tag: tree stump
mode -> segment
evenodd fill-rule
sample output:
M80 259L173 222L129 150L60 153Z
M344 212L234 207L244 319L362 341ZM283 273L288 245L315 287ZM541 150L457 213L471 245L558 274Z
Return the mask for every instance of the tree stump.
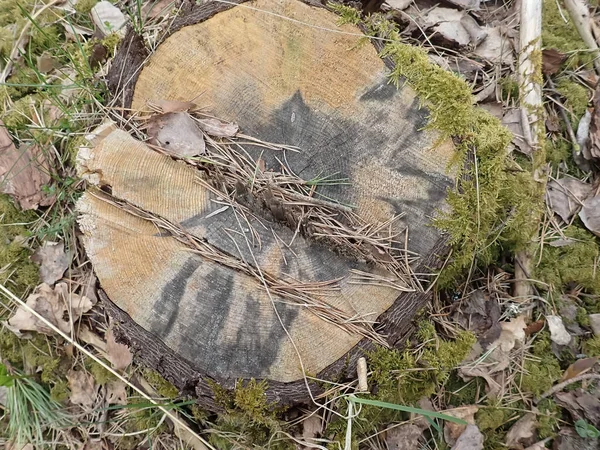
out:
M109 86L124 108L147 110L148 101L161 100L195 101L217 118L237 123L244 135L287 146L273 151L252 141L242 143L244 160L256 169L257 177L235 185L210 179L212 174L158 152L121 129L108 128L97 137L93 148L79 153L80 170L92 185L79 204L83 242L105 294L105 306L116 321L118 336L135 350L136 356L187 393L194 392L205 407L213 408L211 380L231 389L239 379L267 379L269 397L284 403L305 401L309 396L305 374L325 378L354 376L356 359L376 345L399 346L410 329L411 319L427 299L422 275L437 267L446 249L446 239L430 224L433 217L446 208L446 192L456 181L446 171L455 149L450 141L440 142L435 131L426 128L428 113L408 86L397 88L388 82L390 67L354 25L337 26L338 17L327 9L297 0L256 0L237 4L210 3L192 9L176 20L170 34L146 60L140 39L130 32L119 50L109 76ZM283 172L312 187L307 198L290 197L276 181ZM309 223L302 215L315 208L342 225L328 235L319 221Z

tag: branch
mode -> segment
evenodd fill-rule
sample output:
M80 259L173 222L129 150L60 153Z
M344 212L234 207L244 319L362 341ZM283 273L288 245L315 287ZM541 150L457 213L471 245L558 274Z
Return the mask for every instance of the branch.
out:
M589 379L600 379L600 374L594 373L587 373L572 378L568 380L562 382L554 386L539 397L534 400L534 404L538 404L542 400L562 390L567 386L577 382Z

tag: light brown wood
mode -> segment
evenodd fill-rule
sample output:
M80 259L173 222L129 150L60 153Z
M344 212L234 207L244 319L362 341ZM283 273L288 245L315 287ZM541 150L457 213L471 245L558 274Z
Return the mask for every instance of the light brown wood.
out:
M147 361L163 370L152 338L157 338L181 359L189 378L192 370L226 384L237 378L263 378L296 386L277 390L284 397L303 388L303 374L340 373L348 355L365 337L325 320L311 309L274 294L269 295L260 280L192 252L189 247L140 215L113 205L115 198L165 219L190 235L286 284L302 284L338 280L336 292L315 292L314 298L353 319L379 321L395 345L407 330L410 319L426 297L421 293L401 295L391 287L352 283L351 269L388 277L384 269L337 253L260 214L244 223L232 208L222 211L223 203L199 181L197 169L156 152L121 130L111 130L80 154L81 175L110 194L91 189L79 203L85 246L107 296L121 311L115 311L134 346L143 353L143 342L148 343ZM317 187L318 197L351 206L364 221L376 225L402 213L392 232L408 231L408 248L423 258L412 265L421 272L436 261L436 252L443 247L444 239L430 223L435 214L446 208L445 194L455 181L447 169L455 148L450 141L440 141L436 132L426 129L427 113L408 86L396 87L388 83L389 70L355 26L338 27L336 14L295 0L254 0L215 14L209 5L192 14L201 22L183 27L168 37L148 60L137 79L131 109L148 111L147 103L157 100L193 100L217 118L238 123L242 133L267 141L299 147L299 152L272 150L244 143L244 147L255 164L262 158L267 170L280 171L282 163L304 181L326 176L347 179L347 183ZM124 323L122 310L137 326ZM173 377L173 368L163 371ZM206 390L200 382L195 390Z

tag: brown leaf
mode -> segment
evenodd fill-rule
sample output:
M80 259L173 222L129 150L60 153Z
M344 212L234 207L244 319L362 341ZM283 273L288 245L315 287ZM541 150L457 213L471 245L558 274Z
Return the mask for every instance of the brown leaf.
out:
M124 369L130 365L132 361L132 355L129 349L126 345L116 342L114 334L112 327L110 327L106 334L106 340L107 342L106 349L108 357L111 363L116 370L120 370Z
M385 441L388 450L413 450L421 447L420 443L424 430L420 427L411 423L406 423L388 430L385 434Z
M578 360L574 363L569 366L564 373L560 381L565 381L572 378L585 373L592 369L593 367L600 358L598 357L591 357Z
M220 137L234 137L239 130L238 124L223 122L217 119L211 118L197 120L201 129L211 136Z
M444 414L457 418L465 420L469 424L474 424L475 422L474 416L480 408L475 405L469 405L445 411ZM448 445L453 446L459 437L465 430L467 426L453 422L445 421L443 433L444 433L444 439Z
M43 55L37 57L37 68L39 72L45 74L53 70L56 66L56 62L54 58L50 55L46 53L41 54Z
M570 177L564 177L559 179L549 181L547 186L546 195L546 202L553 212L560 216L565 223L569 222L574 214L580 209L583 202L591 191L592 187L590 184L581 182L580 180Z
M590 140L590 152L587 156L584 152L584 156L588 159L600 158L600 83L596 86L596 90L592 101L593 105L593 110L590 127L590 132L589 136Z
M528 325L524 330L526 336L530 336L541 331L545 323L545 319L541 319Z
M510 108L505 110L502 120L502 124L510 130L513 134L513 138L512 143L523 153L529 155L532 151L531 145L525 140L522 125L522 116L520 108Z
M173 7L175 3L175 0L160 0L156 1L152 1L145 3L142 9L142 14L148 18L154 19L154 18L166 16Z
M38 145L22 145L18 150L15 146L2 121L0 119L0 191L13 196L24 210L35 209L39 206L47 206L53 202L54 196L49 196L42 192L42 187L49 184L51 180L49 172L49 161Z
M35 251L31 258L35 262L40 265L40 277L43 282L52 285L57 281L61 279L64 273L69 266L71 259L65 252L64 247L64 243L62 242L46 242L39 248Z
M542 70L543 74L548 75L552 75L558 72L562 63L567 59L567 55L554 48L551 48L542 50Z
M302 421L302 440L308 443L312 443L314 439L319 437L323 431L323 420L321 416L317 414L313 414Z
M477 426L473 424L469 424L464 431L457 440L455 445L452 448L452 450L483 450L484 437Z
M596 427L600 427L600 388L597 387L590 392L579 388L573 391L565 392L559 392L554 395L557 404L569 411L574 421L581 419L585 419L590 423Z
M71 392L70 397L71 403L85 407L90 407L94 404L96 396L96 388L94 379L92 375L82 371L69 370L67 374L67 379L69 384L69 388Z
M81 296L68 292L68 286L64 283L58 283L54 289L44 283L36 288L36 292L28 297L26 305L35 311L59 329L66 333L70 332L70 321L63 318L66 313L70 313L73 322L77 321L83 314L92 308L92 303L87 297ZM54 331L27 309L20 306L12 317L9 319L8 324L19 331L35 331L49 335L54 334Z
M156 100L148 102L150 106L159 110L163 114L173 113L180 112L187 112L196 109L197 105L192 102L188 102L173 100Z
M511 449L522 449L526 446L532 444L535 436L535 432L538 425L536 421L536 415L532 413L527 413L511 426L506 435L506 446Z
M588 199L584 201L583 206L579 214L580 218L588 230L595 234L595 235L600 236L600 196L595 196Z
M125 383L119 380L114 381L109 381L106 385L106 401L109 405L113 404L126 405L127 403L127 396L126 387Z
M204 137L202 132L192 117L187 112L176 112L153 116L148 122L147 132L153 144L158 145L170 152L176 155L183 156L194 156L205 153L205 146Z

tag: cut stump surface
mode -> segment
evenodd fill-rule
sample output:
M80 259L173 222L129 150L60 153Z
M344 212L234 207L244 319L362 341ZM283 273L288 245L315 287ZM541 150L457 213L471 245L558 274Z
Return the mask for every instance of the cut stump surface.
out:
M157 152L120 129L108 129L93 148L80 152L80 171L97 189L90 188L79 203L84 243L98 277L119 320L123 336L137 350L138 356L155 366L181 389L195 383L196 392L206 392L205 377L229 386L237 379L260 378L271 380L279 400L300 399L304 374L336 376L370 343L365 334L344 324L378 322L377 329L389 345L396 345L410 327L410 320L427 299L418 285L405 282L405 293L385 282L359 283L353 277L358 271L379 279L393 278L383 266L344 253L281 222L271 209L243 217L214 190L207 188L207 173ZM301 180L344 179L344 183L324 183L316 188L315 198L352 206L354 215L373 227L386 223L388 236L398 236L403 248L406 231L409 255L420 255L410 268L421 273L437 263L446 241L430 223L435 214L446 208L445 197L454 180L446 171L455 150L451 142L440 142L435 132L425 128L428 116L409 87L388 84L389 69L355 26L337 26L338 16L323 8L310 6L298 0L254 0L234 7L210 4L199 7L175 23L176 30L160 44L136 76L128 76L122 53L111 71L133 84L120 83L116 98L129 91L132 110L148 110L148 102L159 100L195 101L214 116L238 124L242 133L268 142L297 147L299 151L269 149L243 142L248 159L265 174L281 172L283 166ZM163 222L180 230L183 236L233 260L233 264L194 250L179 236L160 227ZM288 293L312 290L308 295L319 307L307 305ZM164 357L181 365L187 379L178 378L172 368L165 368ZM261 273L260 277L249 275L245 267ZM332 310L342 319L327 320ZM252 180L247 180L246 190L252 191Z

